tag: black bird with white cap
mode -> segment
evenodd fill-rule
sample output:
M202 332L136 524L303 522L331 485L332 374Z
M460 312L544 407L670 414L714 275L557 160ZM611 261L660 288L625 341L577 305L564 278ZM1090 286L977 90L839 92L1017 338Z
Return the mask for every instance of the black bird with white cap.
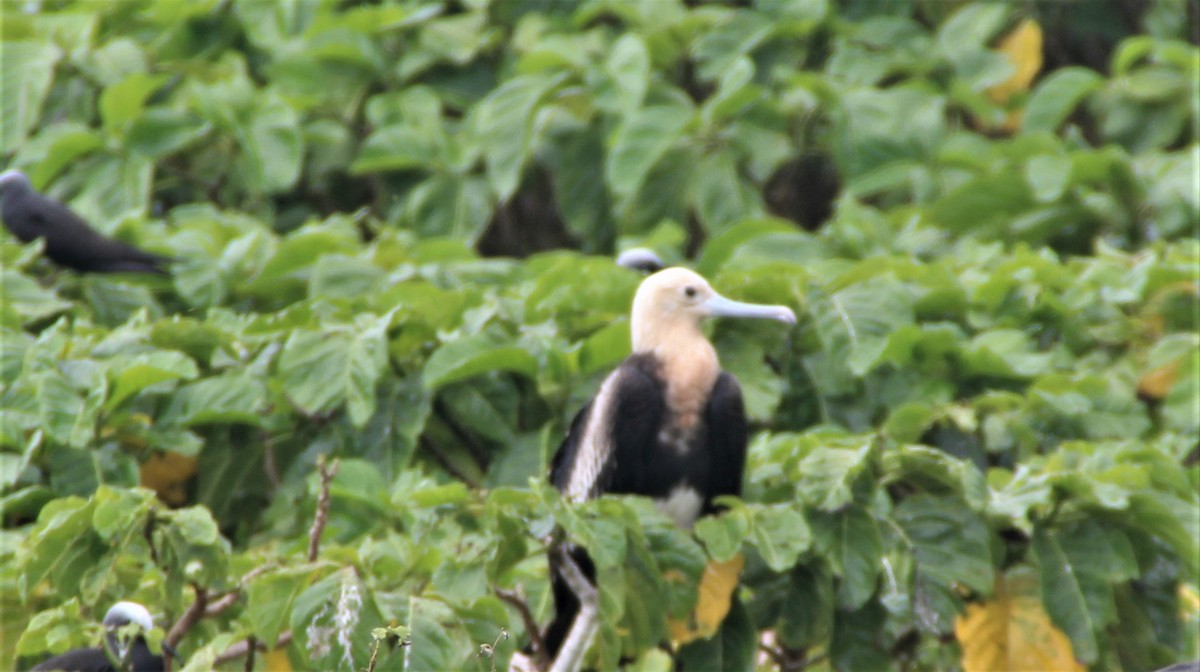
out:
M85 220L65 206L35 191L28 177L20 170L8 170L0 174L0 217L8 229L23 243L39 238L44 239L45 255L59 265L85 272L113 273L124 272L150 273L164 275L168 273L165 267L170 258L144 251L126 243L106 237L92 228Z
M125 625L136 624L144 633L153 629L153 620L149 611L142 604L122 600L111 607L102 622L107 632L104 646L71 650L53 657L31 668L35 671L96 672L116 672L123 669L132 672L161 672L165 668L163 656L152 653L144 637L139 634L130 641L122 639L120 631ZM174 658L178 658L176 652L164 642L163 650Z
M690 530L699 516L717 512L714 500L723 495L740 495L745 461L748 430L740 386L732 375L721 370L716 351L700 329L704 317L760 318L795 324L795 314L785 306L749 304L731 300L716 293L702 276L683 268L667 268L645 278L634 296L631 318L632 354L604 381L595 397L577 414L551 465L551 482L571 501L589 500L607 492L649 496L678 526ZM558 553L549 554L556 613L543 638L545 653L554 658L571 628L581 604L565 578ZM595 569L583 549L573 548L568 554L592 582Z

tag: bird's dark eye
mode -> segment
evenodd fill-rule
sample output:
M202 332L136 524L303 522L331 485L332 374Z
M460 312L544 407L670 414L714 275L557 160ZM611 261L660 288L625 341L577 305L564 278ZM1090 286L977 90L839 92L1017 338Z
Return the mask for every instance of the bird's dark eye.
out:
M697 292L696 288L692 286L689 286L684 289L684 294L689 298L693 298L696 296Z

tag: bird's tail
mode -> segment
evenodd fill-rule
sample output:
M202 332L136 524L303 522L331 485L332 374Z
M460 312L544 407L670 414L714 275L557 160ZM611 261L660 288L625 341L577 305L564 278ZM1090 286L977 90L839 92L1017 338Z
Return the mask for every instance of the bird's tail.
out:
M549 660L554 660L567 636L580 610L580 601L563 576L558 553L553 548L549 554L549 565L551 585L555 602L555 615L542 637L546 655ZM568 545L568 553L590 582L595 583L595 566L584 549L574 545Z

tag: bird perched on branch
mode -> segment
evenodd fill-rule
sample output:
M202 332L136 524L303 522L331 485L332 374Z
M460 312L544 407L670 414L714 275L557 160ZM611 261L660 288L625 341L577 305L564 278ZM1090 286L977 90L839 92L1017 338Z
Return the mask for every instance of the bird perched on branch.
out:
M153 629L153 620L148 610L141 604L125 601L121 601L112 606L104 617L103 624L107 632L105 647L83 648L75 649L53 657L33 667L33 671L46 671L57 670L69 672L115 672L122 669L131 672L160 672L165 669L163 656L154 654L143 636L139 634L130 641L123 640L119 631L123 627L132 623L138 625L144 633ZM164 642L163 650L174 658L178 658L176 652Z
M45 255L56 263L79 271L108 273L129 272L167 274L166 265L172 259L144 251L126 243L106 237L92 228L88 223L65 206L35 191L28 177L20 170L10 170L0 173L0 215L6 227L24 243L39 238L44 239Z
M735 377L720 369L717 353L700 329L703 318L720 316L771 319L794 325L796 315L787 307L742 303L722 297L698 274L683 268L668 268L645 278L636 293L631 314L632 353L602 384L596 396L577 414L551 465L551 479L556 488L573 501L589 500L605 493L624 493L648 496L680 527L690 529L699 516L716 512L715 498L724 495L740 495L747 443L747 426L741 392ZM550 566L556 613L542 640L548 657L554 658L571 628L581 604L563 576L558 553L550 553ZM571 548L570 557L594 583L594 567L583 549Z

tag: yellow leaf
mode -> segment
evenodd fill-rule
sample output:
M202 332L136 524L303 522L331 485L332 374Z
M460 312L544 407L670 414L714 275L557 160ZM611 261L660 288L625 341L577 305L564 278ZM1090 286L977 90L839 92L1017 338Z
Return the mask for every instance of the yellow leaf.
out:
M1086 668L1075 660L1069 639L1053 625L1043 608L1038 592L1036 577L1028 570L1016 569L1006 575L997 575L994 595L990 601L969 605L965 614L958 616L955 622L955 634L963 650L962 665L965 672L993 672L999 670L1055 672L1083 672Z
M1144 375L1139 382L1137 390L1140 398L1160 400L1166 397L1177 378L1180 361L1176 360L1168 363L1153 370Z
M744 564L744 557L739 554L725 562L710 561L704 570L698 590L697 602L687 621L673 620L668 623L672 639L678 646L698 639L714 635L730 609L733 592L737 588L739 576Z
M1014 66L1014 72L1009 79L988 89L988 93L993 102L1005 105L1016 93L1027 91L1043 65L1043 34L1039 24L1031 19L1024 19L1007 35L1001 41L997 47L997 51L1006 56ZM1021 110L1011 110L1001 128L1011 133L1019 126L1022 116Z
M292 668L285 648L280 648L266 652L264 656L264 668L273 672L291 672Z
M154 490L162 501L173 506L181 506L187 502L186 484L197 472L197 459L172 452L154 452L140 467L140 485Z

